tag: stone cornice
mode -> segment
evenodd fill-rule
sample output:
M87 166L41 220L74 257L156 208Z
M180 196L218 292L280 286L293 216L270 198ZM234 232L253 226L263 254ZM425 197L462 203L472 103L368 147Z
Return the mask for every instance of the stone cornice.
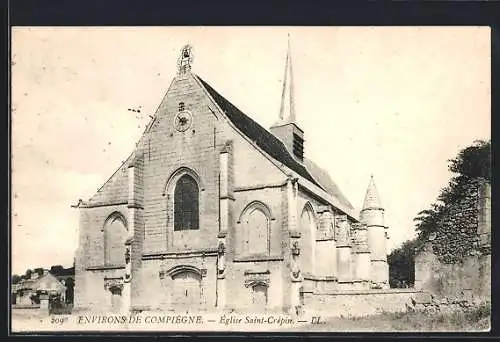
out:
M280 182L280 183L260 184L244 187L234 187L233 191L235 192L239 192L257 190L269 188L280 188L286 185L286 182Z
M205 256L217 256L218 248L210 249L195 251L188 251L166 252L159 252L143 254L142 260L175 259L191 258Z
M246 257L238 257L232 260L236 263L253 262L257 262L276 261L282 261L285 259L281 256L250 256Z
M126 201L108 202L104 202L98 203L100 202L94 203L88 203L88 202L79 206L79 208L91 208L102 207L111 206L128 205L128 200L124 200Z
M137 204L133 204L129 203L128 205L127 203L127 208L142 209L144 209L142 205Z
M338 278L335 276L318 276L306 273L305 272L303 277L305 280L322 281L338 281Z
M125 269L125 265L94 265L86 267L86 270L96 270L94 271L104 270L123 269Z

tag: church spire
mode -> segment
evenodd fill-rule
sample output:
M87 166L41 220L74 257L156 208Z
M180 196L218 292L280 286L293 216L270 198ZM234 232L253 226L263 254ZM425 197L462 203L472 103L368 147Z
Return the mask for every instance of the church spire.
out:
M284 77L282 94L280 112L279 117L281 121L290 122L295 122L296 116L295 117L294 96L294 89L293 74L291 53L290 40L290 36L288 33L288 46L285 65L285 72Z
M302 162L304 158L304 133L301 128L297 127L294 102L294 88L290 42L290 38L288 34L288 48L286 57L285 72L284 76L279 119L271 128L271 132L284 143L285 146L292 156L296 158L298 161Z
M377 189L375 185L374 178L372 174L370 180L365 196L362 210L373 209L383 209Z

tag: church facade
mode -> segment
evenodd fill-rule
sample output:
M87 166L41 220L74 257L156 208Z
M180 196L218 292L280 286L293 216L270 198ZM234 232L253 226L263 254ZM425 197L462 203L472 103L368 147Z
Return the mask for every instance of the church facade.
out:
M388 288L387 241L388 237L384 214L373 179L369 183L361 213L357 213L327 173L304 155L303 146L305 134L296 121L293 95L294 89L290 49L287 54L281 111L278 122L267 130L243 113L206 82L191 71L191 47L182 48L178 63L178 71L156 112L133 152L91 199L79 202L79 244L76 254L75 307L106 311L149 310L208 310L237 310L295 312L308 307L308 294L326 294L336 291Z

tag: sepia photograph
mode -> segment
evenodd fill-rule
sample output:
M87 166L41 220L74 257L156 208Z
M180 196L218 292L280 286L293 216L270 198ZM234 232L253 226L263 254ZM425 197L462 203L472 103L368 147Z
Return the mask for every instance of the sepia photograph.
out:
M11 29L11 171L10 320L12 333L61 332L380 332L488 332L491 326L491 28L475 26L335 27L228 27L18 27Z

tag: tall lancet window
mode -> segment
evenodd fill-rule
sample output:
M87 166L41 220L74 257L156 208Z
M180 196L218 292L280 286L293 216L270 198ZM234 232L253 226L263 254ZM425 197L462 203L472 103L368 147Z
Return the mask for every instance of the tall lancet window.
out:
M268 254L269 250L268 246L269 242L268 234L268 219L264 213L264 212L259 209L253 209L248 215L244 221L244 223L246 226L246 238L244 242L244 251L250 254Z
M300 263L302 272L305 273L314 274L315 260L315 253L316 233L317 227L314 216L312 206L308 203L304 208L300 220L301 242L301 246Z
M176 183L174 194L174 231L187 230L194 230L199 229L199 190L198 185L194 179L189 175L185 174Z
M104 265L121 265L125 264L125 254L126 250L125 243L128 234L125 219L120 213L115 212L106 219L103 229L104 237Z
M240 216L238 221L237 238L239 247L237 253L248 256L253 255L258 255L262 256L266 255L270 255L271 219L272 215L268 207L264 204L258 201L254 201L247 205Z

